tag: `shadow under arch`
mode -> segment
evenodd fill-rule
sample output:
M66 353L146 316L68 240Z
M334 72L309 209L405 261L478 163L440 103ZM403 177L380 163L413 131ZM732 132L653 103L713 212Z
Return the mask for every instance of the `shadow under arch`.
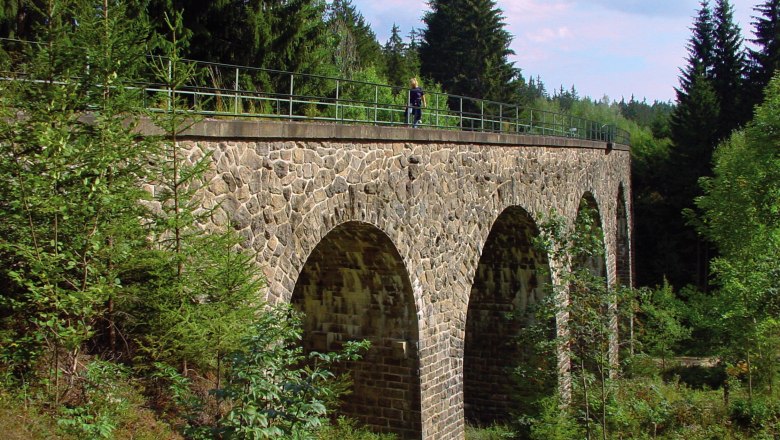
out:
M522 382L514 376L513 370L522 363L529 361L530 347L519 347L516 338L522 328L532 319L528 313L530 306L539 302L544 296L549 285L549 265L547 255L534 249L533 242L539 231L532 217L522 207L512 206L503 211L494 223L488 236L476 271L469 298L464 345L464 409L466 420L470 423L483 426L509 421L513 415L528 413L529 394L549 392L544 385ZM548 366L553 377L556 372L554 363Z
M594 240L591 244L599 247L598 252L594 252L586 257L578 257L573 261L574 269L581 268L588 268L594 276L603 277L606 283L607 272L605 239L599 207L593 194L589 192L585 192L580 200L577 216L574 225L577 237Z
M419 333L413 290L401 256L388 236L378 228L368 223L352 221L337 226L323 237L310 254L301 271L292 294L291 302L296 309L304 313L303 350L322 352L339 349L345 341L368 339L373 344L362 360L345 364L342 372L349 372L352 380L351 393L341 399L340 414L354 419L378 432L392 432L403 438L419 438L421 431L419 359L418 349Z

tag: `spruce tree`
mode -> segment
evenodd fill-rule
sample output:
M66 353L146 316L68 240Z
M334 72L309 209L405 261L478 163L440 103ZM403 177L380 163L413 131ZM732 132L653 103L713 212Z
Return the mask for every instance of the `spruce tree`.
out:
M754 106L759 104L763 97L763 90L767 85L775 72L780 66L780 0L769 0L753 9L761 14L752 22L755 28L754 32L755 38L750 40L758 48L749 50L750 64L747 83L748 87L746 108L750 112Z
M188 110L186 98L180 91L195 72L193 65L182 58L181 54L187 43L180 37L183 27L180 13L165 21L169 28L168 38L158 44L165 55L153 58L152 69L167 91L158 95L158 107L166 110L154 114L152 120L165 134L160 138L151 138L159 147L158 154L152 162L155 187L151 213L146 216L148 246L139 252L134 269L134 295L119 305L125 318L122 327L135 350L135 359L141 368L157 361L180 365L185 377L189 368L199 368L201 372L215 372L218 387L223 373L223 360L228 353L237 350L264 306L260 293L262 279L253 254L240 250L241 239L231 227L221 229L208 224L215 208L204 207L197 190L205 183L204 176L212 161L210 151L191 151L192 146L181 140L182 133L197 122L197 117Z
M385 45L383 50L384 58L384 69L385 75L390 85L400 88L406 88L410 78L416 76L418 72L418 68L416 52L403 42L399 27L394 24L392 28L391 35Z
M137 201L145 198L140 184L146 176L151 151L147 142L139 141L133 131L140 115L141 92L135 87L145 48L143 28L128 20L122 1L92 0L50 0L40 12L47 18L39 31L43 43L30 46L19 66L25 76L38 81L8 81L0 95L2 115L0 123L0 176L5 183L0 194L0 283L6 287L0 300L0 345L5 366L23 372L41 355L50 355L55 397L63 391L56 386L64 370L72 384L78 369L78 360L92 338L103 329L109 334L113 326L112 301L126 294L122 274L146 236L138 219L146 214Z
M382 51L381 47L377 41L376 36L362 15L352 4L351 0L334 0L328 8L328 16L327 23L336 40L336 47L334 51L334 63L343 77L350 77L351 73L359 69L376 65L381 61Z
M505 24L503 14L494 0L431 0L430 5L431 10L425 14L424 19L427 26L423 33L423 39L420 45L421 74L441 84L448 93L505 102L509 102L518 97L520 72L507 58L514 53L509 47L512 37L504 28Z
M733 8L728 0L718 0L713 12L714 30L714 56L712 69L713 86L719 101L720 111L716 136L716 141L722 140L729 136L732 130L742 125L750 119L750 111L744 109L744 77L746 70L746 60L742 45L741 31L733 19Z
M148 0L147 12L151 21L157 24L157 31L163 34L167 33L164 16L165 11L181 11L184 29L182 35L190 42L184 49L183 55L191 59L297 72L318 72L327 64L328 50L326 43L327 32L323 18L325 5L318 0Z
M17 21L19 17L19 10L21 5L19 0L2 0L0 3L0 36L7 38L15 38L17 33Z
M659 241L674 243L674 249L668 249L664 259L666 266L663 271L674 286L696 283L700 288L706 285L706 269L702 266L705 253L694 230L688 226L682 216L682 211L692 207L694 197L698 195L697 186L698 178L709 175L712 152L717 141L720 116L720 101L714 83L716 51L715 23L708 1L703 0L692 30L692 35L688 45L688 65L680 74L680 87L676 89L677 105L670 120L671 136L674 146L670 156L669 174L666 179L665 198L672 216L668 221L667 236Z

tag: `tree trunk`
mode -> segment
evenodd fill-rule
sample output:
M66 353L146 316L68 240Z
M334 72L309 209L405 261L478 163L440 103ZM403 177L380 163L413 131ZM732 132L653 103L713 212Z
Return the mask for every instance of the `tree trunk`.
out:
M586 439L591 440L589 407L588 392L584 359L581 359L581 372L583 388L583 394L585 414L586 435Z

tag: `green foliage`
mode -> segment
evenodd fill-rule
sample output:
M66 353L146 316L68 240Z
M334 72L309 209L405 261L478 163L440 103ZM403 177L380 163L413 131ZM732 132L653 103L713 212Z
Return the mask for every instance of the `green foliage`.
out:
M185 46L183 55L192 59L297 72L322 73L322 69L331 64L326 61L330 55L327 39L327 29L323 19L325 3L319 0L268 1L262 0L243 1L235 0L150 0L146 9L151 21L157 24L157 31L166 36L169 32L163 15L172 11L179 11L182 15L181 36L188 37L189 44Z
M759 401L754 401L743 399L737 399L729 406L729 415L732 421L741 428L753 433L764 433L773 438L780 434L780 408L776 402L763 400Z
M557 341L558 350L565 350L571 359L573 392L571 406L558 410L566 413L561 420L561 424L543 428L538 425L546 423L555 403L543 400L540 415L531 425L531 433L534 438L544 435L559 436L572 435L569 417L582 422L585 434L589 439L597 431L591 425L596 423L607 436L607 406L614 393L614 382L609 372L614 368L611 357L614 332L613 319L617 318L618 291L607 287L603 264L604 247L600 219L587 197L582 200L577 218L571 230L561 217L553 213L541 223L537 245L561 265L553 272L557 279L556 285L553 289L554 304L554 316L567 316L564 339Z
M718 124L717 139L723 139L728 137L732 130L745 124L751 118L750 107L745 107L745 89L744 78L747 68L746 54L743 47L743 41L740 28L734 21L733 14L733 7L728 0L716 0L713 13L714 29L714 62L712 68L713 88L716 94L720 108Z
M45 413L42 408L22 393L14 393L10 390L0 385L0 430L7 439L45 440L54 438L58 435L56 422L54 418Z
M767 0L753 9L760 14L754 17L754 39L749 40L756 48L748 48L749 64L748 77L746 83L748 95L745 108L750 110L763 101L763 91L769 83L775 72L780 66L780 0Z
M694 207L693 200L701 194L696 183L700 177L712 175L711 165L712 153L716 144L730 135L734 129L744 124L751 114L743 102L746 67L739 27L733 22L733 8L728 0L717 0L713 11L707 1L702 1L700 10L692 28L693 34L689 43L688 65L683 69L677 94L677 105L671 118L671 136L674 144L669 171L669 180L665 194L673 216L669 222L669 237L676 242L672 267L676 266L682 269L668 275L672 284L680 286L692 283L702 290L708 290L708 263L711 247L677 214Z
M90 360L84 370L79 371L74 388L79 392L73 394L63 406L53 407L52 402L37 394L35 387L19 389L0 387L0 431L5 439L43 440L52 439L72 440L104 438L149 440L180 439L170 427L156 419L153 413L145 407L147 403L136 387L137 382L126 376L116 364L100 361L104 365L95 367Z
M67 374L75 374L75 359L103 321L103 306L124 291L118 272L133 256L132 249L144 236L137 219L145 212L137 202L145 197L138 183L147 175L144 165L151 155L149 144L137 140L131 132L138 119L138 91L122 87L135 81L143 48L140 29L120 19L124 8L110 3L106 12L102 2L60 2L48 10L47 44L32 46L24 61L25 70L45 80L41 82L14 82L3 88L0 130L0 172L6 184L0 194L0 207L3 213L0 244L3 283L6 289L2 298L2 356L11 370L22 374L45 349L53 353L53 370L59 370L63 359ZM84 25L73 30L66 22L75 15ZM89 51L75 49L84 41L95 42ZM85 72L80 81L72 80Z
M130 403L126 395L128 391L123 389L128 377L127 372L117 364L101 361L94 361L89 363L80 378L81 384L81 405L64 408L58 423L65 431L79 437L94 438L113 438L120 416L129 409Z
M310 353L307 358L299 344L302 334L301 318L287 306L274 307L258 318L253 335L245 341L246 350L232 355L230 378L225 388L220 391L220 396L231 402L233 406L222 422L223 429L232 436L255 439L276 438L308 438L326 422L327 408L326 404L337 397L331 383L336 377L328 368L338 362L360 359L359 352L368 349L368 342L347 342L342 353Z
M398 437L392 434L377 434L362 428L359 428L354 420L348 419L340 416L336 421L335 424L324 426L316 432L316 440L394 440Z
M390 36L383 49L384 58L383 69L384 74L389 84L394 87L398 88L397 93L402 93L407 88L410 78L419 76L419 57L415 48L403 42L398 26L393 25Z
M197 438L216 435L243 439L314 438L315 434L323 438L339 434L355 436L367 434L355 429L353 424L344 421L331 430L323 428L328 424L327 415L339 396L341 379L328 370L337 363L359 359L361 351L368 350L368 341L347 343L342 352L304 354L300 343L302 328L299 314L293 311L289 305L266 308L256 316L250 335L242 340L241 349L230 353L225 362L226 371L224 385L209 392L218 399L216 416L212 423L204 423L203 412L210 402L193 393L191 380L183 376L170 366L157 363L154 375L169 391L174 398L177 409L186 422L185 431L189 436ZM380 439L385 437L366 437Z
M506 440L515 439L516 433L507 427L499 425L493 425L486 428L479 428L471 426L466 426L465 435L466 440Z
M560 400L556 397L550 397L541 401L541 414L532 426L530 439L535 440L566 440L584 437L584 432L581 426L568 410L564 408Z
M351 0L333 0L327 8L327 24L335 39L335 48L332 61L340 78L351 78L355 71L371 67L380 68L382 50L373 31L362 15L353 4Z
M259 292L263 284L252 254L239 251L240 240L228 224L227 233L203 227L214 211L195 197L211 158L206 153L189 151L177 140L181 132L195 122L180 91L196 72L181 58L188 41L180 14L166 21L169 40L156 43L167 58L157 57L151 67L168 91L159 95L155 121L166 136L141 139L135 135L143 96L133 87L146 46L144 23L129 24L124 2L57 2L44 33L49 43L33 47L23 60L25 71L42 80L5 83L0 100L0 174L8 184L0 187L0 206L4 220L0 226L0 285L4 291L0 305L0 355L3 383L36 392L23 400L31 405L48 400L45 411L57 420L58 434L64 438L155 438L172 436L154 422L145 427L141 401L131 374L150 374L149 391L161 408L173 408L172 418L186 421L185 433L193 438L218 433L251 438L309 436L326 422L326 410L342 390L343 382L326 369L335 363L355 359L366 343L349 343L343 353L303 355L299 345L301 334L299 319L286 308L266 311ZM203 397L190 377L193 367L204 377L214 381L217 399ZM170 391L154 394L153 384L165 384ZM99 359L103 356L126 361L129 367ZM141 188L154 185L154 198ZM165 404L166 396L172 396L174 405ZM289 1L284 7L302 6Z
M376 85L385 81L380 77L375 68L372 67L354 72L353 79L357 82L344 82L340 83L339 93L340 105L336 106L329 106L325 112L328 117L343 121L400 121L404 108L405 102L403 96L394 94L390 88ZM380 104L381 109L376 109L375 102Z
M734 438L728 435L725 410L717 392L707 391L694 391L675 383L667 384L656 378L636 378L621 381L618 393L610 408L613 418L613 434L618 438L630 437L643 439L658 438L678 438L682 435L690 439Z
M666 283L660 288L651 290L646 288L637 291L640 313L637 339L641 345L642 350L649 355L662 358L662 367L665 367L665 361L676 353L675 347L690 336L690 329L682 325L682 319L685 314L685 306L675 295L670 285Z
M703 213L699 229L716 244L722 255L713 262L713 268L719 287L713 306L714 327L718 329L732 362L747 361L749 385L755 378L770 389L777 370L776 353L780 343L778 336L780 306L777 291L780 281L779 261L780 249L780 184L780 141L777 137L780 120L777 115L780 104L780 79L773 79L768 88L764 104L757 109L755 118L743 132L738 132L718 147L715 157L715 177L701 180L705 195L696 200ZM758 376L754 378L754 367Z
M512 102L519 97L520 87L520 73L507 58L514 53L509 47L512 37L504 28L505 24L502 11L496 7L495 1L488 0L465 1L430 1L430 11L426 13L423 19L427 26L423 33L423 40L420 46L421 73L424 77L429 78L442 85L444 89L453 94L502 102ZM454 28L460 32L453 32Z

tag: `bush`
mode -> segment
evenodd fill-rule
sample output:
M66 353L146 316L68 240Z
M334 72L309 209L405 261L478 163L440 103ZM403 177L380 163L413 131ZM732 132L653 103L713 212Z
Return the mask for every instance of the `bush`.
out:
M735 424L741 428L749 431L756 432L768 429L777 428L780 421L780 409L774 402L762 400L756 400L738 399L731 404L729 410L729 417Z
M62 408L56 422L60 429L59 435L66 434L75 438L106 439L130 438L135 439L147 439L178 438L168 426L158 421L150 411L144 409L145 401L133 383L124 367L112 362L92 360L77 377L77 391L69 404Z
M467 425L465 434L466 440L510 440L516 438L517 433L505 426L498 425L494 425L486 428L482 428L470 426Z
M531 439L536 440L561 440L580 439L585 437L585 433L574 417L566 410L561 408L560 400L556 397L551 397L541 400L541 413L533 422L531 426Z
M316 437L319 440L395 440L396 436L392 434L379 434L371 432L363 428L358 427L354 420L341 417L332 425L325 426L317 432Z

